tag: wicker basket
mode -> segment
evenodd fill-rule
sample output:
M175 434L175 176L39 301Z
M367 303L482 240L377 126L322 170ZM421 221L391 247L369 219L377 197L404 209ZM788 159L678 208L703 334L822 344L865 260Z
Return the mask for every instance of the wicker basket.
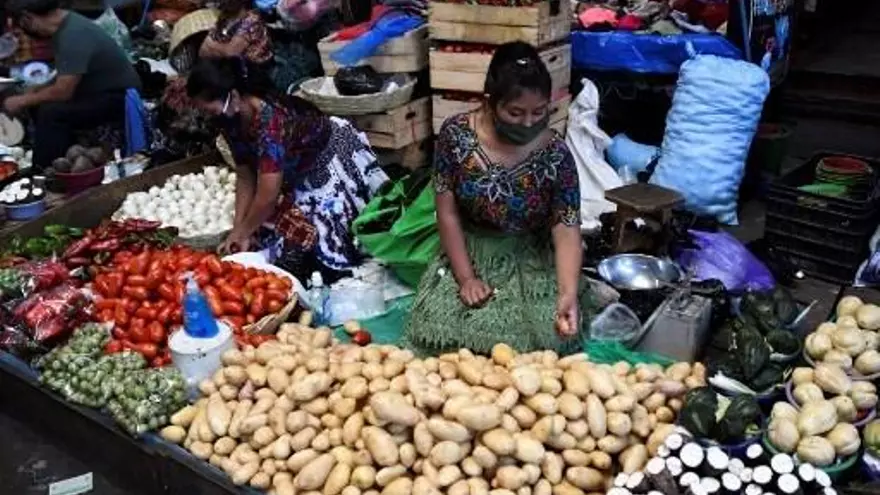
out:
M169 46L169 56L173 56L175 49L185 40L198 33L206 32L215 27L219 18L218 10L210 9L200 9L184 16L175 23L171 36Z
M386 110L402 106L410 101L416 84L416 79L404 74L398 74L389 78L389 82L393 81L398 83L400 87L392 92L382 92L353 96L329 95L318 93L324 83L325 77L314 78L306 81L301 85L302 97L314 104L323 112L332 115L340 116L361 115L380 113Z

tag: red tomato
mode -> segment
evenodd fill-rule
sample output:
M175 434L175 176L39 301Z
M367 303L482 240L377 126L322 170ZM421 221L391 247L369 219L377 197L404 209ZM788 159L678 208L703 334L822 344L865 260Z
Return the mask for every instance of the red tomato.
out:
M128 334L131 340L135 343L145 343L150 341L149 333L145 327L141 326L137 327L133 327L129 330Z
M252 315L256 318L260 318L266 314L266 299L264 293L257 293L254 297L249 306L249 310Z
M180 325L183 321L183 312L182 308L178 306L174 308L171 314L171 323L175 325Z
M151 360L155 358L158 352L158 349L156 345L151 343L142 343L138 344L136 343L132 345L132 349L142 354L147 360Z
M208 286L203 288L204 293L207 299L208 298L212 298L220 300L221 298L220 294L217 288L216 288L212 286Z
M273 299L269 299L266 305L267 312L270 314L274 314L279 312L283 309L284 305L281 301Z
M103 311L104 310L114 310L120 301L116 299L108 298L104 298L106 299L101 299L95 302L95 307L99 310Z
M143 306L135 312L135 316L139 318L143 318L143 319L148 321L152 321L156 319L157 313L155 309L145 306Z
M124 279L124 275L119 272L111 272L106 275L106 278L108 286L108 292L107 297L118 297L121 293L121 289L123 285Z
M127 335L124 329L114 326L112 330L111 329L111 334L114 339L123 340L127 338Z
M223 275L224 271L223 265L219 259L216 255L210 255L205 257L202 261L203 264L208 271L215 276Z
M156 289L162 285L166 277L166 273L160 266L159 268L151 269L148 273L146 278L147 282L147 287L151 289Z
M148 328L148 333L149 341L155 344L161 344L165 342L167 337L166 331L163 325L157 321L153 321Z
M243 315L245 310L244 305L241 303L233 301L226 301L222 302L222 306L223 314L228 315Z
M275 300L281 302L285 302L288 298L288 294L280 290L266 290L265 293L265 297L270 300Z
M125 286L122 290L123 295L132 299L140 301L144 301L148 299L149 295L148 290L144 287Z
M256 322L257 320L254 315L249 313L249 314L246 315L246 324L252 324Z
M94 279L93 286L94 290L100 295L106 297L111 297L109 283L106 278L99 275L99 276Z
M120 305L114 309L113 319L117 325L124 328L128 325L130 319L128 311L122 306Z
M217 283L220 297L226 301L242 302L243 296L242 291L225 282L222 282L218 284Z
M192 269L197 263L197 259L192 255L188 254L184 254L184 255L178 258L176 264L177 270L182 271L187 271Z
M169 301L175 301L176 294L173 285L168 283L164 283L159 285L157 290L159 294L164 300Z
M256 276L253 278L251 278L246 282L245 287L252 290L257 288L261 288L266 286L267 282L266 278L260 276Z
M171 320L172 315L173 311L172 306L168 305L161 309L157 314L155 318L157 321L164 325L168 324Z
M140 302L130 298L125 298L122 305L128 313L133 313L139 306Z
M363 346L368 345L372 340L371 334L364 330L359 330L352 335L352 342L358 345Z
M204 287L210 284L212 279L211 274L204 270L198 269L194 271L193 277L199 287Z
M215 317L221 317L224 313L224 309L222 304L219 298L208 296L206 298L211 309L211 310Z
M145 287L147 286L147 280L146 276L140 275L130 275L126 280L126 286Z
M148 268L150 261L150 251L144 251L144 252L135 256L127 263L126 270L129 275L144 275Z
M110 354L118 353L122 351L122 343L118 340L110 340L105 347L105 353Z

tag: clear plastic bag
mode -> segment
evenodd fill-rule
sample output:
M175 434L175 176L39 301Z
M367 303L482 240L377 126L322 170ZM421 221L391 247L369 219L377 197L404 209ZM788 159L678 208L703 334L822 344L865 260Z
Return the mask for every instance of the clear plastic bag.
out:
M615 303L608 306L599 314L592 319L590 330L590 335L591 339L613 341L625 343L638 337L641 332L642 324L638 317L630 308L623 304L619 303Z
M106 9L94 22L104 30L128 55L132 50L132 42L131 35L126 25L118 18L113 9Z
M186 382L179 370L172 367L139 370L128 373L123 379L115 384L112 395L107 404L107 409L113 417L129 434L137 436L165 425L173 413L187 404Z

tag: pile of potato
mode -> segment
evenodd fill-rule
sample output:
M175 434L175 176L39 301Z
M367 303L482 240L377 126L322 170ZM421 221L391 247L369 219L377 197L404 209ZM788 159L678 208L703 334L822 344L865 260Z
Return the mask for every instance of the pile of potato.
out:
M866 376L874 376L880 372L880 307L873 304L865 304L856 296L847 296L840 299L836 309L837 321L821 323L813 333L807 336L805 342L806 353L816 363L824 363L836 365L848 373Z
M358 346L334 343L329 330L316 330L300 324L285 324L278 333L278 339L244 351L231 350L222 355L223 368L199 386L204 397L175 414L161 435L224 470L236 485L248 485L274 494L373 495L448 494L459 495L576 495L605 492L615 471L638 472L670 432L685 392L705 383L705 369L699 364L678 363L665 370L658 366L599 365L588 362L583 354L562 358L550 351L519 355L506 345L496 345L490 357L476 356L467 350L419 360L409 351L390 346Z

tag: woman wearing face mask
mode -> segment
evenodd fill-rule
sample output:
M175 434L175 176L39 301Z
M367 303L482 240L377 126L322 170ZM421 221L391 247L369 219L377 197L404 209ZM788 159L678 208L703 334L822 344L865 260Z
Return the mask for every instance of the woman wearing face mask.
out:
M577 349L579 333L591 304L587 283L580 283L582 248L579 226L579 186L574 161L562 137L548 128L551 82L549 73L533 47L520 41L499 46L491 60L485 85L486 101L481 109L447 119L437 137L434 158L437 219L443 251L436 262L425 272L404 335L409 345L429 352L459 347L487 353L495 343L504 342L519 350L554 349L564 352Z
M354 129L347 121L325 115L305 100L292 96L272 94L251 86L234 59L200 60L187 79L187 92L197 108L217 119L238 165L233 229L221 247L221 252L269 249L271 260L301 280L307 280L313 271L320 271L328 282L339 278L359 262L359 255L349 231L351 223L387 177L380 168L365 136Z

